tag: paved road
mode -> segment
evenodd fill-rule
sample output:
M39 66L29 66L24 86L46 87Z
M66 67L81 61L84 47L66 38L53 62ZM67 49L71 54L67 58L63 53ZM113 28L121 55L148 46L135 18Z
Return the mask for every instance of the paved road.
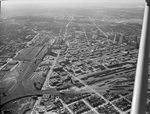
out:
M42 90L45 90L49 85L49 80L51 75L53 71L53 69L55 65L57 62L58 57L59 57L60 52L59 50L57 57L56 56L53 62L53 64L50 70L47 75L46 79L43 85ZM66 28L64 36L64 41L65 39L67 34L68 28L68 27L74 18L74 14L73 13L71 20L69 22L66 26ZM33 114L37 111L35 110L34 110L36 106L40 103L41 98L39 98L34 105L34 107L31 112L30 114Z
M78 77L77 77L72 74L68 72L69 74L81 83L86 87L84 88L88 88L92 93L94 93L104 99L107 104L109 101L110 100L108 100L94 89L90 86L88 85L82 80ZM84 75L86 76L90 76L101 73L101 71L98 71L93 73L87 74ZM136 68L131 68L133 69L124 70L122 70L115 73L119 73L125 71L130 71L131 70L131 71ZM115 104L113 104L110 102L112 105L113 106L114 106L114 107L117 111L121 113L120 109L116 107L114 105ZM114 72L113 74L115 75ZM94 109L93 111L95 111ZM66 71L67 71L67 70L66 69Z
M68 27L72 21L73 21L74 17L75 14L73 14L71 19L67 25L66 24L66 28L64 36L64 41L65 39L67 34L68 28Z
M17 97L17 96L20 97L22 96L22 98L27 91L27 94L31 94L30 93L32 94L34 91L36 94L35 90L34 90L30 87L28 86L27 81L32 75L34 71L38 66L38 64L43 60L40 60L36 61L39 55L40 56L41 56L41 52L44 51L43 54L44 56L45 52L45 48L41 48L35 57L36 58L31 59L31 61L29 61L23 70L24 71L21 71L17 79L15 84L10 88L6 88L6 91L5 91L7 94L7 96L1 97L2 103L1 101L1 105L5 103L6 102L10 101ZM43 47L45 47L44 45Z
M99 26L96 25L96 24L91 17L87 14L92 23L96 26L99 31L102 32L105 37L108 38L108 37L105 32L100 29Z
M10 94L6 97L4 97L1 101L1 105L0 106L2 106L12 101L18 100L18 99L26 97L37 96L42 96L44 94L49 94L53 96L60 96L60 94L56 89L52 88L53 89L41 90L37 91L35 90L24 90L24 91L17 94Z
M59 51L57 57L56 56L53 62L53 66L52 64L51 68L48 73L45 81L43 85L42 90L46 89L47 88L49 84L49 80L51 75L53 71L53 69L56 63L59 56L59 52L60 53Z

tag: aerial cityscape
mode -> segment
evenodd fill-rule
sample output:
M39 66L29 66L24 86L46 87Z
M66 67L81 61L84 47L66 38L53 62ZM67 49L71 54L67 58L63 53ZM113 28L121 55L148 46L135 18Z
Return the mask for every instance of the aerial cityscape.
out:
M138 56L141 33L144 11L144 6L140 4L133 5L129 4L123 7L120 5L112 5L94 4L93 6L89 4L84 6L71 6L65 7L63 3L61 7L45 4L42 6L40 3L35 5L26 3L25 5L20 4L16 4L12 7L2 7L0 21L0 101L1 113L4 114L130 114L136 68ZM148 83L146 114L150 111L150 95L149 78ZM11 4L3 4L7 6Z

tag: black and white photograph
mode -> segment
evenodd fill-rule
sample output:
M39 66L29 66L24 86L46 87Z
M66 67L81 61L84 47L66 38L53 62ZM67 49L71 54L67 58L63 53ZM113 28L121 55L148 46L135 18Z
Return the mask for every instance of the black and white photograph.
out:
M0 114L150 114L150 39L150 0L0 0Z

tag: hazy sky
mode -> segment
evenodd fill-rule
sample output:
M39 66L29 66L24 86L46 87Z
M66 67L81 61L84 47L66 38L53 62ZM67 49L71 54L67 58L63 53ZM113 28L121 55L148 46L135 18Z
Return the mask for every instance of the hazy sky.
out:
M3 1L16 2L143 2L146 0L5 0Z
M19 4L21 8L21 6L20 3L25 6L25 3L47 3L47 2L51 3L46 5L49 5L49 7L80 7L95 6L101 6L99 5L109 7L119 6L119 5L115 3L120 3L124 6L127 6L123 3L139 3L143 5L145 0L3 0L2 5L3 3L2 7L6 7L6 4L8 8L12 7L16 7L16 4ZM34 5L34 7L38 7L35 4ZM44 7L46 6L42 6L40 7Z

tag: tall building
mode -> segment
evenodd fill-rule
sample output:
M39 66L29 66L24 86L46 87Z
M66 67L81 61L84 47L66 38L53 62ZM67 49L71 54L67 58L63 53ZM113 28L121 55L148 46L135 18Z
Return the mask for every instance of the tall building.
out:
M122 34L119 38L119 43L121 44L125 42L125 36Z
M119 42L120 36L122 36L118 33L115 33L114 42Z
M131 35L131 39L136 42L138 41L138 39L137 35L133 35L132 37Z
M114 32L111 32L110 34L109 32L108 39L113 40L114 40L115 35Z

